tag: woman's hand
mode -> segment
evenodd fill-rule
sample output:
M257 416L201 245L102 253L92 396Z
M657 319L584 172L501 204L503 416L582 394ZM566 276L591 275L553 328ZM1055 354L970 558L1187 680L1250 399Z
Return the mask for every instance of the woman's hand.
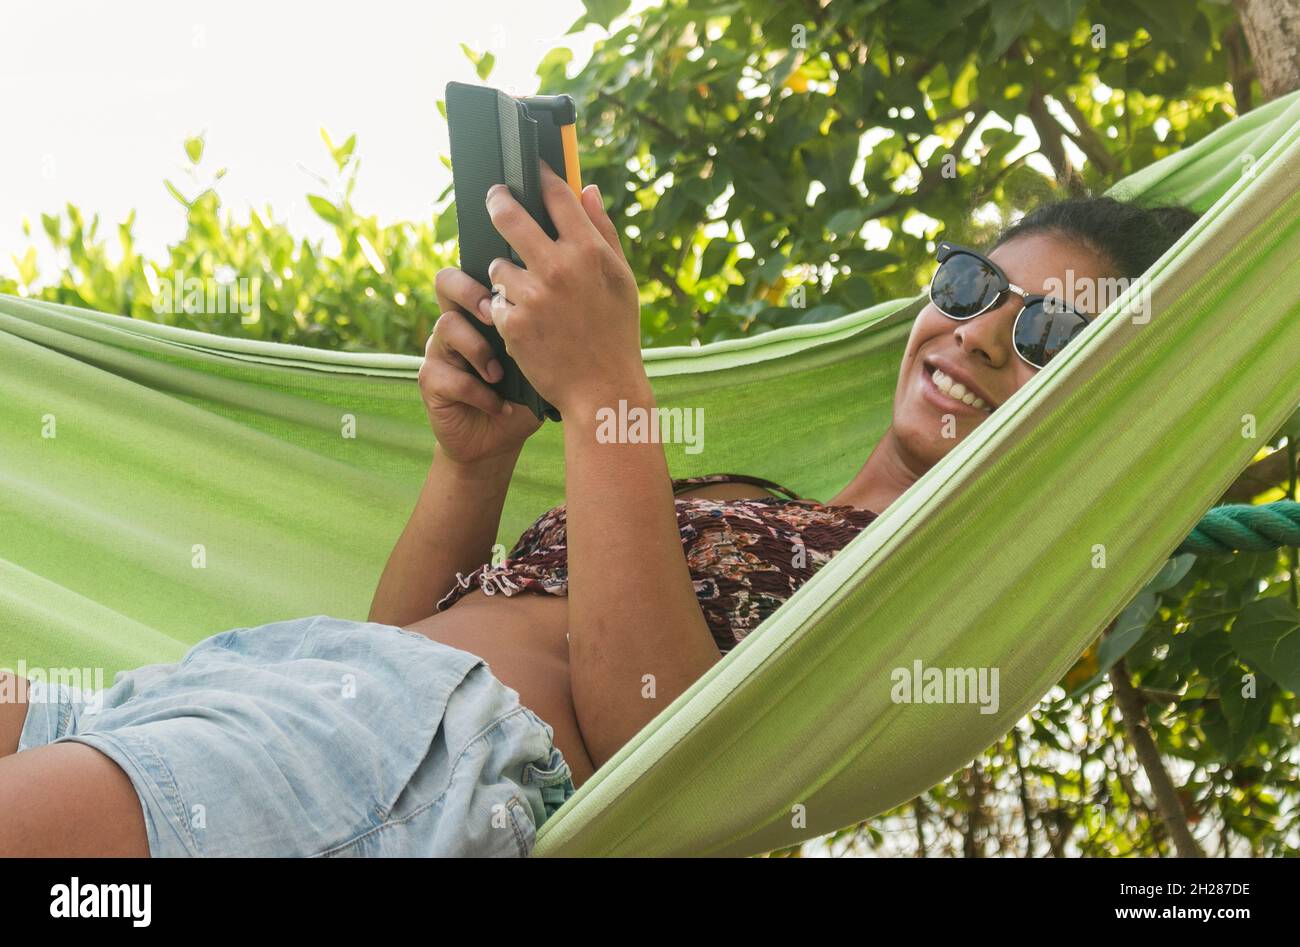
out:
M486 323L492 294L460 269L446 268L437 273L436 290L442 312L427 343L424 360L419 373L420 390L437 441L446 458L466 467L504 457L513 459L527 439L542 423L527 409L507 402L485 383L499 381L504 372L485 337L469 322L471 312Z
M487 205L493 224L527 266L526 270L500 257L488 269L495 293L490 314L512 357L539 394L567 415L617 403L619 398L648 386L641 356L639 300L635 280L622 251L616 229L601 205L599 191L593 186L584 189L580 200L543 161L541 165L543 198L559 238L552 240L502 184L489 191Z

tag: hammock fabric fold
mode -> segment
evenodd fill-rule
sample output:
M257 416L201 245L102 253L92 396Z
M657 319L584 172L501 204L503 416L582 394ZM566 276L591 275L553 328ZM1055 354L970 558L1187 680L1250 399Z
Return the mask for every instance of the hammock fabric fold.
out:
M1300 253L1300 93L1259 108L1117 185L1116 195L1186 202L1206 215L1135 287L810 581L784 607L645 728L540 830L537 855L743 855L772 850L852 824L901 803L946 777L1016 724L1136 593L1300 402L1300 295L1289 288ZM224 629L319 613L363 620L378 576L426 475L433 443L414 384L419 357L346 354L220 337L47 303L0 296L0 666L122 668L175 660L193 643ZM850 479L888 424L900 353L921 300L897 300L833 321L705 346L646 351L660 405L705 409L704 452L666 448L674 476L743 470L824 499ZM524 450L499 536L509 545L537 513L563 498L561 430L550 424ZM997 701L896 702L897 680L917 668L997 669ZM1132 318L1127 308L1149 290L1148 318Z

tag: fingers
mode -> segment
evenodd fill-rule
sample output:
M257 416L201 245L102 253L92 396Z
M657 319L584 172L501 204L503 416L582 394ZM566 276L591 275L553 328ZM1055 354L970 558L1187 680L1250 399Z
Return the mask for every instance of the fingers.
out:
M592 224L578 197L545 161L541 161L541 179L543 202L561 240L580 238L590 235Z
M492 322L503 335L507 331L506 324L512 309L519 304L525 304L533 298L536 277L530 271L522 269L512 262L503 258L495 258L489 266L488 273L493 285L493 296L490 307Z
M472 277L460 269L449 267L439 271L436 276L435 287L440 309L445 312L459 309L473 315L486 324L491 324L491 292Z
M482 381L470 373L456 368L445 362L437 360L426 360L426 367L421 370L420 383L425 395L432 399L466 404L493 415L501 415L508 411L508 403Z
M622 259L626 260L616 227L604 209L600 193L598 187L593 184L585 188L582 193L581 204L585 213L596 230L605 241Z
M448 345L446 338L454 329L436 327L426 345L425 358L419 373L419 385L424 396L432 402L463 403L495 415L504 414L508 409L507 402L483 381L468 370L453 362L464 356ZM479 335L460 313L448 312L440 318L439 323L459 321L462 328L473 335Z
M463 314L457 311L443 312L435 324L431 338L437 341L445 352L461 356L486 382L495 383L504 376L504 370L497 360L489 342L481 333L471 325Z
M543 259L554 243L520 203L515 199L506 185L498 183L488 190L486 206L494 227L525 263L530 267Z

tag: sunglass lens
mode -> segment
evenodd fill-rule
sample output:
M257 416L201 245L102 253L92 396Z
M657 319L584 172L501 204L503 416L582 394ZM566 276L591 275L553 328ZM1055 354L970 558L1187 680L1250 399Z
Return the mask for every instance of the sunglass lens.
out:
M1020 316L1015 326L1014 343L1019 352L1031 363L1042 368L1087 326L1087 321L1080 315L1051 300L1039 300L1028 305Z
M947 316L960 319L974 316L990 306L996 299L1000 291L1000 281L996 273L976 257L963 253L956 253L943 262L936 272L931 289L932 301Z

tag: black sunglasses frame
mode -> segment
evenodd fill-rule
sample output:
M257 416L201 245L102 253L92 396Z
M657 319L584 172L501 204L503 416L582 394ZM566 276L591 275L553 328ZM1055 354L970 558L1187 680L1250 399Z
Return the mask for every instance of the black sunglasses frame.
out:
M939 264L926 291L930 301L940 313L956 321L968 321L997 307L1009 291L1022 297L1023 303L1012 324L1013 347L1022 361L1037 369L1043 369L1047 363L1040 365L1026 357L1014 341L1020 320L1028 308L1035 303L1045 303L1050 300L1055 304L1050 312L1071 314L1081 319L1085 326L1092 321L1088 316L1074 309L1061 299L1044 294L1029 294L1022 288L1010 282L1004 271L993 261L975 250L946 241L939 241L936 250L936 258ZM957 316L948 312L934 299L933 290L934 284L944 263L957 253L973 257L989 269L999 280L999 291L990 303L976 312L965 316Z

